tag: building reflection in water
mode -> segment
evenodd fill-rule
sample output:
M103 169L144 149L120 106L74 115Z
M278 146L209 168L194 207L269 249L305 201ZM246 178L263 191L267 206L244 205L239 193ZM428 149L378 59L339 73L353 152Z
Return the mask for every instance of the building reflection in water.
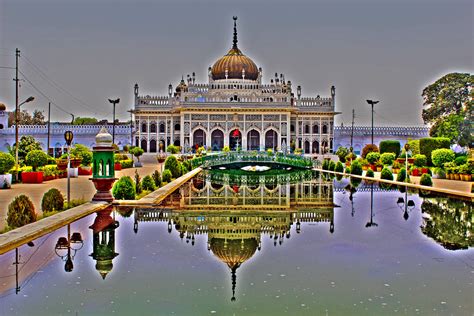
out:
M264 181L260 182L253 180L251 185L226 181L211 181L212 174L205 174L194 179L182 187L166 201L163 209L136 209L134 217L134 231L138 232L139 222L160 221L168 223L168 232L172 232L173 227L179 233L179 237L191 245L195 245L195 235L208 234L207 248L214 256L227 265L230 270L232 289L232 301L234 301L237 281L237 269L245 262L254 256L257 251L261 250L262 244L261 239L263 235L268 235L273 241L274 246L282 245L285 239L291 238L291 229L294 224L296 233L301 233L301 222L322 222L329 223L328 228L330 233L334 233L334 219L333 186L332 181L327 181L318 177L308 181L292 183L288 177L287 182L277 181L270 183Z

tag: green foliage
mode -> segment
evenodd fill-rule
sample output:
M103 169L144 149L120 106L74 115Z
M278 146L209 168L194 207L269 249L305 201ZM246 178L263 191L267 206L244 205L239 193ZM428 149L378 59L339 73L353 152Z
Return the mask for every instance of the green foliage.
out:
M230 152L230 147L228 146L224 146L223 148L223 152L226 153Z
M86 125L97 124L98 122L99 121L95 118L87 117L78 117L74 119L73 124L74 125Z
M393 180L393 175L391 171L386 167L384 167L381 172L381 179L389 180Z
M380 152L381 154L386 153L395 153L395 154L397 157L400 153L401 148L400 143L399 141L395 140L383 140L385 141L381 141L379 145L380 147Z
M168 169L164 169L163 173L162 174L162 180L163 182L167 182L167 183L171 182L172 176L172 174L170 170Z
M455 156L454 152L450 149L442 148L441 149L437 149L431 152L431 159L434 166L439 167L444 166L445 163L454 161L455 157Z
M8 208L7 219L7 223L10 228L15 228L23 226L36 221L37 220L37 216L34 205L28 196L22 194L16 197L15 197L13 201L9 204Z
M133 161L132 159L128 159L126 160L122 160L118 162L121 164L121 169L132 168L133 166Z
M379 152L379 150L377 146L373 144L368 144L363 148L362 153L362 158L366 158L367 154L371 152Z
M409 149L412 153L414 155L420 154L420 140L418 139L416 140L410 140L408 141Z
M181 174L182 175L184 175L189 172L189 171L186 166L185 164L181 163L180 162Z
M136 190L134 182L130 176L122 176L114 185L112 191L112 193L115 199L120 200L134 200L136 192L134 191Z
M368 169L366 173L366 177L372 177L373 179L374 175L374 171L372 169Z
M335 169L335 162L332 160L329 161L328 170L330 171L334 171Z
M473 168L472 164L466 163L464 164L459 166L459 173L462 174L471 174L473 170Z
M362 175L363 172L362 167L359 161L355 160L354 160L351 165L351 174L356 175Z
M135 190L136 194L140 194L142 191L141 183L141 179L139 174L136 168L135 170L134 178L135 182Z
M432 186L433 184L431 176L428 174L423 174L420 179L420 185L428 186Z
M382 154L381 153L380 160L384 165L392 165L392 164L396 157L396 154L392 152L386 152Z
M43 171L43 175L46 176L52 176L58 174L58 172L57 165L49 165L49 164L42 167L38 168L39 171Z
M348 148L342 146L338 148L335 154L339 157L339 159L343 164L346 160L346 157L350 152Z
M322 165L322 169L325 170L329 170L329 160L325 159L324 158Z
M152 191L156 190L156 186L154 181L152 177L150 175L146 175L141 182L141 186L143 190Z
M26 163L27 165L32 167L34 172L39 167L46 165L48 161L48 155L44 152L41 150L31 150L26 156Z
M407 175L405 167L401 168L397 175L396 181L401 182L405 182L406 179L406 182L410 182L410 178L408 174L408 178Z
M467 156L459 156L457 157L456 157L454 161L457 166L459 166L467 163L468 161L468 160ZM1 175L1 171L0 173Z
M180 175L181 177L181 169L180 164L176 158L175 156L170 156L166 159L165 163L164 168L167 169L171 172L173 178L178 178Z
M345 169L345 173L348 174L352 173L351 172L351 171L350 167L346 167Z
M64 206L63 210L67 210L81 205L86 203L90 201L88 201L82 198L78 199L72 199L68 204L67 200L64 204Z
M9 170L13 168L15 164L15 160L13 156L12 155L8 153L0 152L0 174L6 174Z
M169 145L166 149L166 151L172 154L178 154L179 152L179 147L171 144L172 145Z
M53 188L49 190L43 195L41 206L43 212L62 211L64 207L64 198L60 191L55 188Z
M29 152L33 151L34 150L40 150L42 149L40 143L32 136L22 136L19 143L18 150L18 159L20 160L24 160ZM15 155L15 145L10 148L14 151L13 152L9 152L13 155Z
M426 156L421 154L416 154L418 155L414 155L414 165L418 167L422 167L427 165L427 158Z
M70 154L75 157L79 158L83 159L82 160L81 164L84 166L90 166L92 162L92 153L87 146L80 144L75 144L75 146L71 149Z
M131 154L136 157L139 162L139 157L144 154L144 150L139 147L133 147L130 151Z
M380 158L380 154L377 152L369 152L366 156L367 161L371 164L375 164L379 159Z
M160 172L157 170L156 169L152 175L152 177L154 181L155 185L157 188L161 186L162 180Z
M438 137L430 137L428 138L424 138L420 139L420 154L422 154L426 156L428 161L427 163L430 167L432 164L432 151L437 150L435 149L445 148L449 149L450 145L450 139L446 138Z
M425 108L422 112L422 118L426 124L431 124L430 135L446 137L453 143L457 143L462 146L467 146L471 144L471 137L470 129L472 101L470 99L470 90L474 80L474 76L468 73L451 73L444 76L425 88L422 94ZM421 144L419 148L424 148Z
M351 161L356 159L358 157L353 153L349 153L349 154L345 156L345 161Z
M340 172L340 173L344 172L344 167L341 161L338 161L335 166L335 167L334 171L336 172Z

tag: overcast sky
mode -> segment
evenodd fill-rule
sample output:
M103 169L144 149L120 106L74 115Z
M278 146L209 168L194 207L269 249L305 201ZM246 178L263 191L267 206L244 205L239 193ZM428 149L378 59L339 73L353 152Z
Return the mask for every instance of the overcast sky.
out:
M0 67L11 67L15 65L14 49L21 48L20 70L29 81L21 82L20 99L33 95L36 101L23 107L29 109L47 109L48 100L33 88L29 82L64 110L78 116L93 116L99 119L112 117L112 108L106 99L120 97L121 101L117 108L117 116L123 120L129 117L126 111L133 107L133 85L138 82L141 94L166 95L168 83L176 85L183 75L196 72L198 82L207 82L207 69L232 46L232 15L238 15L239 48L263 69L264 81L268 82L275 72L281 73L296 86L301 84L304 96L329 96L331 84L336 86L336 109L343 114L336 117L336 124L350 124L352 108L356 110L356 124L370 124L370 110L365 100L369 98L381 100L376 109L375 125L421 125L422 91L424 87L446 73L456 71L473 73L473 2L457 0L382 0L234 1L174 1L38 0L0 0ZM0 68L0 99L10 110L14 105L14 70ZM52 121L70 119L69 115L53 106Z

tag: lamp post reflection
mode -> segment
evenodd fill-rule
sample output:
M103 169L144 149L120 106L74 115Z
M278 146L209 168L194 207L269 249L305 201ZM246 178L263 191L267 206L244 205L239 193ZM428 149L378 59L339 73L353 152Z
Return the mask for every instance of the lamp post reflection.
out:
M408 220L409 216L409 212L410 212L414 209L415 205L414 201L412 200L408 200L408 189L406 186L405 191L405 198L401 197L398 198L397 203L397 204L403 213L403 218L406 220Z
M55 247L55 252L57 256L61 258L65 263L64 268L66 272L72 272L74 267L73 260L78 250L82 249L83 245L83 240L81 235L79 232L75 232L71 235L70 223L67 226L67 237L59 237Z
M373 226L377 227L379 225L373 221L374 214L373 213L373 186L374 184L372 182L371 187L371 193L370 210L370 221L366 223L365 227L368 228Z

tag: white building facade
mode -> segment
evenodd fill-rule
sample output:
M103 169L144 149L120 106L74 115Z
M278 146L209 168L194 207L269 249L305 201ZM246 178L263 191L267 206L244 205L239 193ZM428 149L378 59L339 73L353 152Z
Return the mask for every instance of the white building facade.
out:
M208 70L208 83L196 83L195 74L184 77L174 91L170 83L167 96L144 96L139 94L138 83L134 86L135 145L141 147L146 152L155 152L164 151L168 145L173 144L181 147L181 152L189 152L201 146L214 150L221 150L225 146L229 146L231 150L263 150L270 149L289 152L290 148L300 148L307 154L328 152L333 149L335 105L335 86L330 87L330 97L302 97L299 85L295 95L291 81L286 81L283 74L277 75L267 83L263 83L263 70L257 67L253 61L242 53L237 45L236 17L234 17L234 32L233 45L227 54L214 63Z

